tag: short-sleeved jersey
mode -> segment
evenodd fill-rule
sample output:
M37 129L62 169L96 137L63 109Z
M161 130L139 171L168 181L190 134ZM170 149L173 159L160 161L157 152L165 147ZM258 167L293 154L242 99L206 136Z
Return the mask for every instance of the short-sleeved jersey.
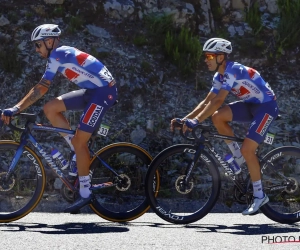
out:
M252 68L248 67L236 62L228 62L223 76L218 72L214 75L213 80L212 87L210 91L217 94L221 88L230 92L245 102L254 103L263 103L268 102L275 99L275 95L269 84L260 76L259 72Z
M52 51L49 58L46 66L46 70L42 78L47 80L52 81L57 72L61 72L64 76L74 83L80 88L85 89L93 89L105 86L114 81L114 79L111 74L103 64L99 60L92 56L73 47L67 46L61 46Z

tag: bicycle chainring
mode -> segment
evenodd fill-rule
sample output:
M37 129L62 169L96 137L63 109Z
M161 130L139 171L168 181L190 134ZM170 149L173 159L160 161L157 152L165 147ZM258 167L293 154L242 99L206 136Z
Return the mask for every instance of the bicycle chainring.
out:
M247 195L243 194L239 189L239 188L236 187L238 186L234 186L233 189L233 194L236 201L240 204L248 204L248 200Z
M131 184L131 180L128 175L124 174L122 174L118 175L122 178L118 178L116 182L117 182L116 189L123 192L123 191L127 191L130 188Z
M9 180L7 181L5 180L7 172L4 172L0 173L0 192L5 192L9 191L13 188L15 184L15 180L14 176L11 176Z
M77 193L79 192L75 192L75 193L69 189L68 189L66 185L62 185L61 190L60 188L60 192L63 198L68 202L73 203L77 198L79 194Z
M178 193L185 194L186 194L190 193L194 186L194 184L192 180L189 181L188 185L186 185L185 180L186 175L181 175L183 176L179 176L175 182L175 187Z

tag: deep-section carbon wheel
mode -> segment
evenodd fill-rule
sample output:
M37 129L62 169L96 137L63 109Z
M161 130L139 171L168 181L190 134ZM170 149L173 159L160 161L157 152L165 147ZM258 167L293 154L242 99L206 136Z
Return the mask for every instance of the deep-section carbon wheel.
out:
M163 219L169 222L177 224L185 224L194 222L204 217L213 207L218 198L220 190L220 178L218 170L214 165L212 157L204 151L201 155L200 158L196 160L193 171L188 174L187 167L194 160L195 148L193 145L176 145L168 148L155 157L149 168L146 178L147 182L146 187L146 195L154 212ZM158 183L159 188L157 192L153 192L154 188L153 183ZM186 182L186 175L190 174L190 178ZM159 180L156 176L157 171L159 174Z

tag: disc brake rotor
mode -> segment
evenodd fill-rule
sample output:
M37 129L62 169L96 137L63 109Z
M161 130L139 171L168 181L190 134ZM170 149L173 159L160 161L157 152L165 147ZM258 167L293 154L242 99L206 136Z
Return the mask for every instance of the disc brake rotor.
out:
M185 184L185 180L184 180L186 176L184 175L180 176L179 176L175 182L175 187L178 192L182 194L186 194L190 193L194 186L194 184L192 180L189 181L188 185Z
M286 192L290 194L296 192L294 191L298 190L299 185L298 182L295 178L291 177L288 178L291 183L291 184L288 185L285 189Z
M7 173L6 172L2 172L1 174L0 172L0 190L1 192L5 192L9 191L14 187L15 181L14 177L12 175L11 178L7 181L5 181L6 175Z
M131 180L128 175L124 174L121 174L119 175L121 178L117 180L118 184L116 185L116 189L120 191L126 191L130 188L131 184Z

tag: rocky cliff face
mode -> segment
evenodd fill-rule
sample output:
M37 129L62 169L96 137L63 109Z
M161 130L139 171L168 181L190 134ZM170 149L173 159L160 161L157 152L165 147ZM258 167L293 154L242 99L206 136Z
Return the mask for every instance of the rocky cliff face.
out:
M182 140L178 134L172 135L169 130L169 122L174 117L181 117L194 108L209 91L212 77L206 69L202 59L196 72L185 76L180 75L178 68L166 59L161 49L157 45L147 44L138 47L133 40L138 34L144 34L145 28L143 21L148 14L173 14L175 26L187 25L199 36L201 42L213 36L223 36L233 41L234 52L231 59L257 69L271 85L277 96L283 119L275 122L271 130L278 135L275 146L293 144L298 146L299 124L299 45L291 51L287 50L281 51L281 59L271 58L267 54L272 52L274 28L278 19L278 8L274 0L259 1L259 6L264 34L261 42L267 45L265 51L259 50L252 43L258 40L253 34L253 30L245 21L245 12L253 2L249 0L242 1L218 0L211 1L181 0L109 0L105 1L61 0L28 1L14 0L2 0L0 12L0 108L11 107L24 96L27 91L39 81L43 73L46 62L35 53L29 38L33 28L43 23L58 23L63 31L60 43L75 47L98 56L111 72L117 81L119 93L119 104L110 110L103 121L111 127L108 137L100 140L97 147L106 145L112 142L123 141L133 142L142 146L154 156L163 149ZM29 108L27 112L38 113L39 122L46 123L41 107L50 99L77 88L58 74L47 95ZM58 135L38 135L48 149L55 140L65 144ZM80 114L69 110L66 115L74 129L77 124ZM234 124L236 133L241 136L245 133L247 125ZM222 141L215 141L215 147L223 153L227 150ZM4 135L18 140L16 134ZM236 99L229 97L228 102ZM273 147L266 147L267 151Z

